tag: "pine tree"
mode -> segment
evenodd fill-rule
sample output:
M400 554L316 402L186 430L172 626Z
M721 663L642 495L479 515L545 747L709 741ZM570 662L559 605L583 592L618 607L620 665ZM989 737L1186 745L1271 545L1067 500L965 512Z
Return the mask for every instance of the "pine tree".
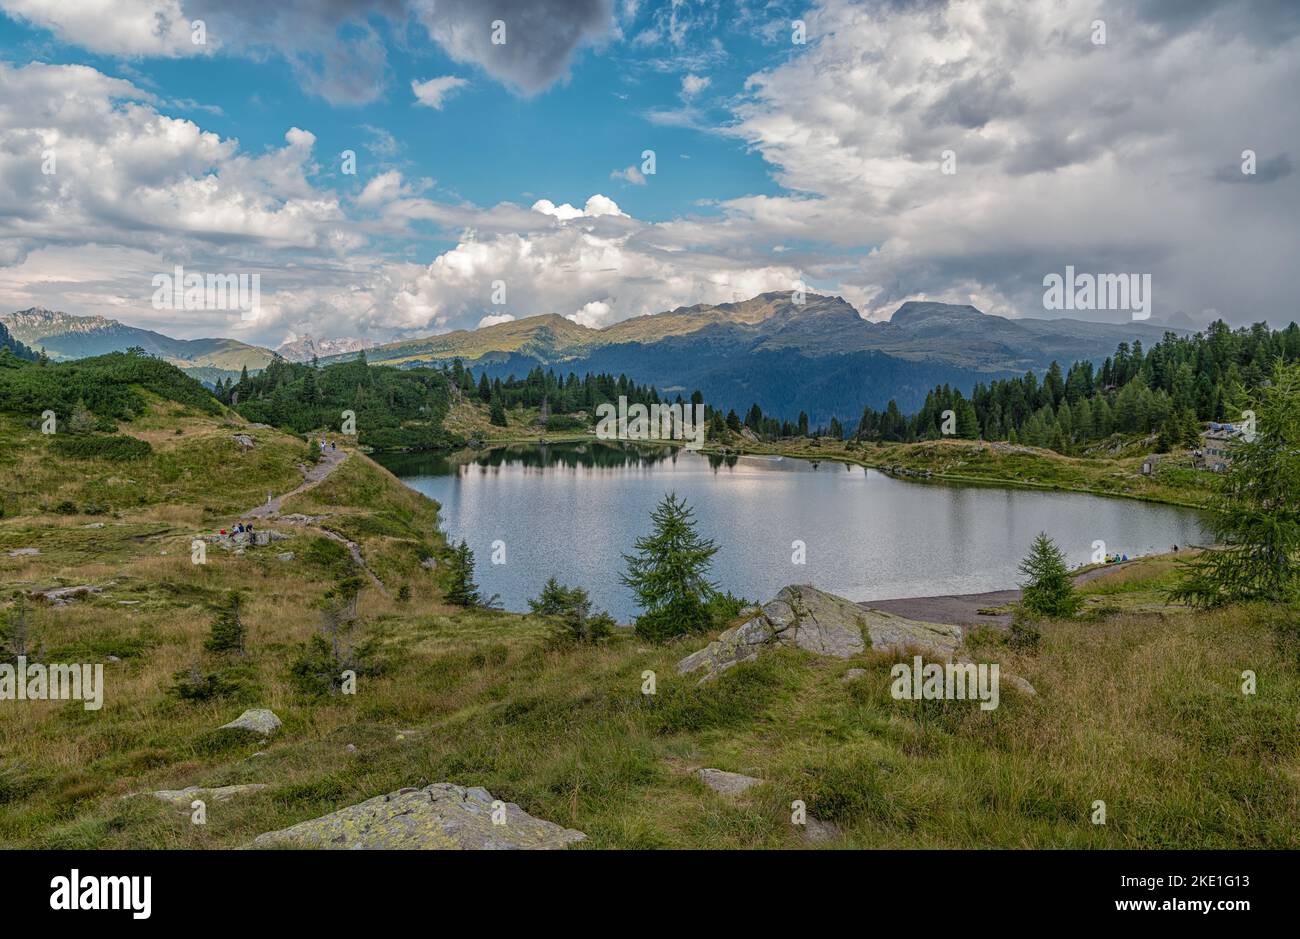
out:
M594 643L607 638L612 634L615 622L606 612L592 613L592 603L586 590L579 587L569 588L561 584L552 576L545 584L539 597L528 601L529 607L534 615L547 618L553 623L552 640L556 642L581 642Z
M1257 426L1253 438L1240 437L1232 449L1232 457L1217 498L1210 504L1208 527L1222 547L1209 549L1184 565L1182 580L1170 593L1171 598L1202 607L1214 607L1229 603L1253 601L1285 602L1300 597L1300 362L1278 364L1252 404Z
M475 559L472 551L464 540L453 551L447 566L448 574L448 586L445 592L445 598L448 603L466 608L483 606L483 601L479 589L474 580Z
M957 436L963 439L974 439L978 437L980 430L978 416L974 405L970 400L962 399L956 407L956 426Z
M1032 544L1029 555L1020 563L1019 570L1027 579L1022 585L1021 607L1032 614L1043 617L1064 618L1073 616L1082 605L1082 598L1075 589L1063 555L1052 540L1044 533L1040 533Z
M686 634L702 632L712 624L707 604L718 590L707 577L717 545L697 534L693 511L673 493L669 493L651 514L653 533L635 541L635 554L623 556L628 568L621 580L635 592L638 604L644 611L636 620L636 632L643 638L653 641L662 641Z
M15 663L20 656L35 660L39 654L33 649L32 633L29 625L25 598L23 592L15 592L14 597L14 605L11 611L0 618L0 662Z
M318 404L319 398L319 391L316 376L316 370L313 368L306 372L304 376L301 398L304 402L310 405Z
M212 652L235 652L241 655L246 654L246 632L242 619L242 597L238 591L229 591L218 609L216 617L212 623L210 637L203 643L206 650Z
M490 415L489 419L490 423L495 426L506 427L508 422L504 408L499 397L492 399L490 407Z

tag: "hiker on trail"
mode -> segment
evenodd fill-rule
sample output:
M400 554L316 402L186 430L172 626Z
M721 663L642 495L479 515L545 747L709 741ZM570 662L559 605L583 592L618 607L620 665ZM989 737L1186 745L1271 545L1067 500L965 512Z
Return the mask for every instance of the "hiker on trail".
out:
M331 445L331 449L336 451L337 450L337 446L336 442L332 442Z

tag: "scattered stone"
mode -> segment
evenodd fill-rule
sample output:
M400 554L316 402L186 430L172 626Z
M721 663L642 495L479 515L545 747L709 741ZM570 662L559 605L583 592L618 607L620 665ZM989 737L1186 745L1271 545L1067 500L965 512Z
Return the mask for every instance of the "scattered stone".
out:
M437 568L437 560L432 557L423 558L420 563L422 568L431 570Z
M111 663L118 663L122 661L121 658L115 655L110 655L106 657L106 662Z
M405 788L287 828L259 835L248 847L261 848L284 846L337 849L435 849L458 850L560 849L586 838L585 834L529 815L513 803L503 803L506 824L493 823L493 795L479 787L469 788L440 782L419 789Z
M242 449L250 449L254 447L255 441L252 437L246 434L237 434L232 437Z
M270 709L248 709L235 720L220 727L219 729L225 729L246 730L264 736L269 736L282 726L281 720Z
M182 811L189 811L194 800L200 800L206 802L224 802L236 796L268 789L268 784L241 784L211 788L193 786L178 790L161 790L150 793L153 797L165 802Z
M39 548L20 548L18 549L11 550L7 553L9 557L31 556L36 556L40 554Z
M291 552L284 552L276 555L277 559L281 561L293 561L295 558L295 553L290 551Z
M764 780L757 778L712 768L704 768L697 771L697 775L708 787L721 794L731 796L739 795L755 785L763 784Z
M842 681L847 682L856 680L866 675L866 670L861 668L850 668L842 677Z
M93 523L89 523L81 527L88 529L101 529L105 527L105 523L101 522L97 522Z
M328 516L312 516L300 513L292 513L287 515L282 515L277 518L277 522L295 525L306 525L313 524L327 517Z
M704 667L703 682L740 663L754 660L762 650L779 646L795 646L815 654L848 659L864 651L868 642L873 649L899 651L913 649L940 658L950 657L962 639L961 629L957 626L913 620L880 611L863 608L847 600L806 585L794 585L786 587L753 617L721 634L716 641L679 661L676 671L683 675Z
M356 745L350 743L345 746L345 751L351 753L357 751Z
M817 844L829 841L840 836L842 832L838 825L833 822L819 819L812 816L806 816L803 835L807 842Z
M1021 676L1000 672L999 679L1000 684L1007 684L1013 687L1019 692L1028 696L1037 696L1036 690L1032 684Z

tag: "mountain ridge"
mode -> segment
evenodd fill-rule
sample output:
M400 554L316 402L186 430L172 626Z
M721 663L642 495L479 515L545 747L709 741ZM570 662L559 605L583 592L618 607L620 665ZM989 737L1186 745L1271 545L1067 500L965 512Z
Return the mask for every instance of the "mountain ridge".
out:
M1168 327L1138 323L1110 324L1060 319L1015 319L984 313L971 305L924 301L903 302L887 322L868 321L843 297L808 294L798 303L793 291L778 291L731 303L694 305L631 318L602 328L587 327L553 313L472 329L375 346L366 352L368 362L408 367L461 360L463 365L497 378L525 374L537 366L565 371L622 374L666 392L698 387L712 406L743 411L754 403L781 414L806 410L814 422L855 417L865 404L880 408L893 398L904 409L919 407L930 387L948 383L968 391L978 383L1045 370L1051 362L1102 361L1123 341L1157 342ZM345 354L321 361L339 361L353 357Z
M155 331L126 325L119 321L98 315L77 315L35 307L13 313L0 313L0 321L17 340L38 351L43 350L54 361L86 358L111 352L119 352L137 346L175 365L193 377L211 384L220 378L235 376L244 368L255 371L265 367L272 359L273 353L265 348L222 337L191 339L176 339Z

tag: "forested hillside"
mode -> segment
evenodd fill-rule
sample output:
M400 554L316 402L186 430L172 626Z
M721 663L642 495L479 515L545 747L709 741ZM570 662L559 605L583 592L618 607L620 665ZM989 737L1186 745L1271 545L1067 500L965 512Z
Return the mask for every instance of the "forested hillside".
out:
M441 426L450 404L449 379L440 369L401 369L368 365L363 354L360 359L319 368L312 364L289 363L277 355L263 371L250 377L246 369L238 381L218 382L216 392L218 399L234 407L245 418L302 433L325 428L340 432L346 427L350 411L359 443L375 449L440 449L460 443Z
M0 351L0 411L13 412L37 421L46 410L54 411L60 426L82 410L92 412L105 429L111 429L113 420L129 420L146 409L147 403L141 391L149 391L169 400L212 414L221 412L218 403L204 387L172 365L136 350L61 363L23 361Z
M1300 327L1293 323L1283 330L1270 330L1264 323L1234 331L1219 321L1203 332L1186 338L1171 333L1150 348L1124 343L1098 369L1086 360L1064 370L1055 362L1041 379L1031 371L1022 377L978 384L969 397L946 385L931 390L920 412L905 418L893 401L883 412L866 407L857 426L857 435L869 440L903 441L941 437L944 410L955 411L957 436L1024 443L1069 453L1081 445L1118 433L1141 434L1159 433L1164 449L1194 440L1201 421L1239 421L1242 392L1259 385L1275 361L1300 360Z
M37 358L37 354L27 346L17 340L8 330L3 323L0 323L0 354L6 351L20 359L33 360Z

